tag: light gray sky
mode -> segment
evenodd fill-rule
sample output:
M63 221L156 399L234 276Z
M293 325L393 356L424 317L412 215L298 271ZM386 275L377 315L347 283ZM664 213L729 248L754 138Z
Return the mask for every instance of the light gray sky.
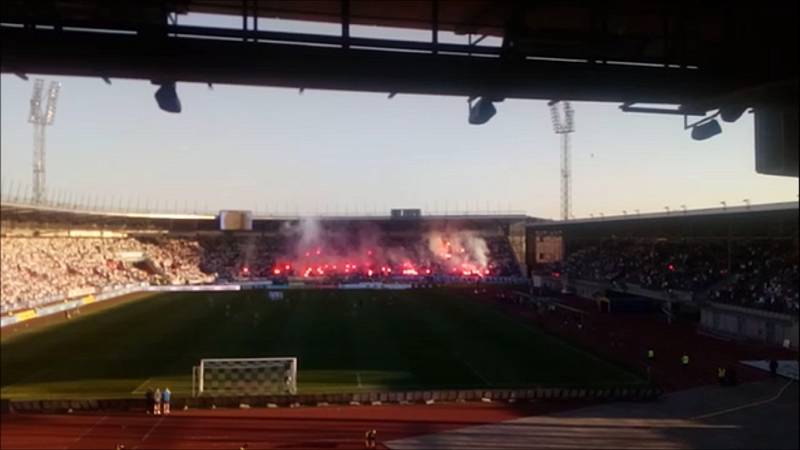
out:
M184 112L174 115L159 111L153 98L155 87L146 81L114 80L110 86L99 79L46 76L63 83L55 123L47 131L47 181L49 189L95 195L108 205L112 198L171 205L207 206L210 210L238 208L277 212L387 211L395 207L418 207L424 210L520 210L539 217L559 217L559 138L553 131L546 102L510 100L498 104L498 114L485 126L468 125L465 98L401 95L389 99L384 94L307 90L301 96L297 90L219 85L210 90L206 85L181 83L177 86ZM697 208L719 205L720 200L739 205L745 197L756 203L797 200L797 179L756 174L754 168L753 119L749 114L734 124L722 124L725 132L705 142L695 142L683 128L682 117L622 113L615 104L574 103L577 130L573 135L573 214L578 218L592 213L619 214L622 210L663 211L664 206ZM9 74L1 76L2 186L31 184L32 126L26 122L34 75L27 82Z

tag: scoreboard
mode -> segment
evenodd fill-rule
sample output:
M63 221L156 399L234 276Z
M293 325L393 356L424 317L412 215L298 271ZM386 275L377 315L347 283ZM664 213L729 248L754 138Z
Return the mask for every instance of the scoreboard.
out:
M252 211L247 211L224 210L219 212L219 222L220 230L227 231L248 231L252 230Z

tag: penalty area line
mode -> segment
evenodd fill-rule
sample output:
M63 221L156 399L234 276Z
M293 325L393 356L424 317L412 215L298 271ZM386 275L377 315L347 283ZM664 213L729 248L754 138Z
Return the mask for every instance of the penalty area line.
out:
M491 388L494 384L490 382L482 375L476 369L469 361L461 356L461 354L455 353L455 355L459 361L471 371L473 375L480 379L486 386Z
M152 379L153 378L147 378L146 380L139 385L133 390L132 389L131 394L139 394L143 393L142 389L149 384Z

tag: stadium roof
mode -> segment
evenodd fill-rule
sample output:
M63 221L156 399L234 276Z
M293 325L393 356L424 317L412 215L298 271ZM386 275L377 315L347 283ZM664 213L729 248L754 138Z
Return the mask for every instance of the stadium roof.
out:
M191 230L200 229L208 231L218 229L217 214L201 213L184 213L119 211L108 211L58 206L44 205L3 201L0 205L0 216L4 220L12 220L17 222L75 226L116 226ZM418 222L460 222L481 223L485 222L502 223L527 223L540 220L523 214L485 214L423 215L416 218L394 218L388 215L384 216L310 216L288 215L262 215L253 217L254 229L261 230L275 228L271 223L295 222L307 217L312 217L321 221L330 223L345 222L366 222L377 223L394 222L400 224Z
M798 227L798 202L777 203L745 206L727 207L645 214L632 214L563 221L545 221L531 224L526 228L531 232L561 232L569 238L591 238L617 236L642 237L681 237L685 238L700 237L797 237Z
M416 217L392 217L388 215L368 215L360 216L356 215L328 216L256 216L253 220L299 220L305 217L310 217L321 220L334 222L339 221L394 221L398 222L419 221L438 221L442 220L457 221L492 221L525 222L542 220L523 214L509 214L477 213L464 213L460 214L427 214Z
M575 225L580 225L617 222L629 222L669 219L678 219L692 217L713 217L738 216L744 214L757 214L767 212L798 212L798 202L782 202L776 203L723 207L687 210L674 210L667 212L637 214L627 214L601 217L554 221L542 221L528 226L537 229L548 229L569 227Z
M784 125L798 122L798 1L743 1L619 0L588 2L569 0L335 0L3 0L0 4L0 71L26 77L28 73L113 78L143 79L159 84L178 82L218 83L312 89L329 89L401 94L447 95L494 100L510 98L620 102L623 111L699 115L717 110L724 120L735 120L749 107L756 112L756 172L797 177L797 127ZM338 24L339 32L308 33L276 31L274 22L256 21L254 17ZM419 40L390 39L380 28L367 33L350 25L394 27L423 30ZM194 21L189 26L187 14L218 14L232 21Z
M45 0L4 0L1 4L2 72L35 73L280 86L290 87L469 96L672 103L710 111L728 95L761 86L777 86L797 93L797 2L705 0L701 2L616 0L608 2L456 0L340 0L264 0L250 1L192 0ZM433 36L425 42L354 36L349 27L354 24L401 27L503 37L504 45L474 45L446 43ZM341 35L278 32L251 26L253 17L341 23ZM185 13L211 13L242 17L242 27L186 26L180 21Z
M0 216L4 224L15 222L25 225L32 224L48 227L90 227L113 228L158 229L176 229L195 230L200 229L213 230L216 226L216 216L205 214L139 213L141 212L99 211L88 209L60 207L9 202L3 201L0 205Z
M156 212L150 213L133 212L111 211L101 211L89 209L61 207L46 205L39 205L20 203L4 202L0 204L0 213L6 217L15 216L20 217L36 215L42 218L51 218L55 219L61 216L82 216L88 219L97 218L97 219L121 217L133 219L155 219L178 220L213 220L217 216L206 214L172 213L160 213Z

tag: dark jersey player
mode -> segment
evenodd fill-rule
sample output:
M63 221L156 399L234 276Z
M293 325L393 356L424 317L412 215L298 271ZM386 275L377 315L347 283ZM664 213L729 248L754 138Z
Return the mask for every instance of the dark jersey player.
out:
M375 429L371 429L365 432L365 448L369 449L373 449L376 448L377 433Z

